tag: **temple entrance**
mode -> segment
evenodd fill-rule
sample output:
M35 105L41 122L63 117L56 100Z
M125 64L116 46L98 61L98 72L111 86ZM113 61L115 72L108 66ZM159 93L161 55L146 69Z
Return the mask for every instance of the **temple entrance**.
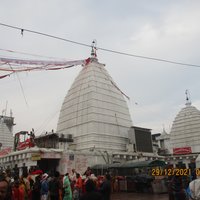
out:
M59 163L59 160L61 159L40 159L42 160L38 160L37 163L39 167L42 171L47 173L50 174L48 173L53 173L55 172L57 167L58 167Z

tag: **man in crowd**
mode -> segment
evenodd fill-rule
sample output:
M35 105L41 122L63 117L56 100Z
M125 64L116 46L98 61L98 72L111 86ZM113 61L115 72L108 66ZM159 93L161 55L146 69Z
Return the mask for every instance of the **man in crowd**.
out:
M59 192L61 188L62 190L59 178L60 174L57 170L54 175L54 176L49 183L49 192L50 200L59 200Z
M197 176L197 179L194 180L189 183L190 194L190 198L193 199L197 200L200 199L200 176ZM200 169L195 169L198 170Z
M5 200L10 199L7 197L8 185L9 187L8 183L4 177L0 177L0 200Z
M98 192L95 184L93 180L92 179L88 179L86 183L86 193L82 195L83 196L79 199L82 200L95 200L93 199L98 200L103 200L103 196Z
M104 180L100 188L100 192L101 192L103 196L103 200L110 200L111 196L110 198L111 194L111 180L110 182L111 178L109 174L106 174L104 178Z

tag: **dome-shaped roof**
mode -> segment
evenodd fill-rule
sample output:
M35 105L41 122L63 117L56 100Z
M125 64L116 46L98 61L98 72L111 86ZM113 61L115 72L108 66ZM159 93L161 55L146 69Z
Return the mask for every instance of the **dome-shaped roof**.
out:
M186 147L191 147L193 153L198 152L200 152L200 112L197 108L193 106L189 103L186 103L186 107L182 108L180 112L176 116L171 129L171 144L173 148Z
M104 65L99 63L95 59L87 65L84 66L72 85L65 98L61 109L57 127L57 132L65 134L71 134L73 135L77 150L86 150L94 147L98 149L125 151L128 138L128 130L132 124L127 104L122 94L106 70Z

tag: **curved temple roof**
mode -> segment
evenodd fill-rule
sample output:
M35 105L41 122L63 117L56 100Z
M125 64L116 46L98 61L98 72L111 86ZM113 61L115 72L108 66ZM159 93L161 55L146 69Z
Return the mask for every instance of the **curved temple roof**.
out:
M192 153L199 152L200 152L200 111L195 107L191 105L192 104L187 102L186 105L186 107L182 108L180 112L176 116L171 129L171 143L173 148L186 147L191 147L192 149Z

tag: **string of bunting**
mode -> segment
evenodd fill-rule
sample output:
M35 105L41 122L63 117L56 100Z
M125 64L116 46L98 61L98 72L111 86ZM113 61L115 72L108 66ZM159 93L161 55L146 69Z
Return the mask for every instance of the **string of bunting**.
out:
M38 71L45 70L57 70L69 68L79 65L86 65L90 62L90 58L82 60L66 61L55 61L37 60L30 60L16 59L0 57L0 72L10 72L12 73L5 74L0 76L0 79L2 79L9 76L14 73L21 72L26 72L40 70Z
M5 75L0 76L0 79L2 79L6 77L11 75L12 74L14 73L10 73Z

